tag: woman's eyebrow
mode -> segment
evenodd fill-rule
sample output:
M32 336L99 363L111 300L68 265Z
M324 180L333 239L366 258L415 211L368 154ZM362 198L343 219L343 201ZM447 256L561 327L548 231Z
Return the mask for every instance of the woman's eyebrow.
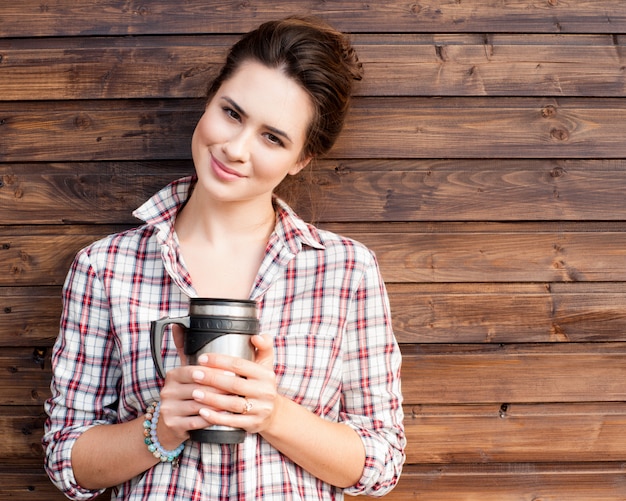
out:
M234 109L238 114L245 118L248 118L248 114L233 100L227 96L223 96L221 99L229 103ZM266 124L263 124L265 128L275 135L280 136L287 140L288 142L293 143L293 142L289 136L286 132Z

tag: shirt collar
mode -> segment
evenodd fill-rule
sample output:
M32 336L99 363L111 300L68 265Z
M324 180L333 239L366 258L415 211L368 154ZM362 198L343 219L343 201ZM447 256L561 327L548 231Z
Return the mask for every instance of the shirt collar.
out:
M274 205L276 209L277 217L277 221L275 229L275 233L295 255L304 245L317 249L324 249L324 246L315 227L307 223L297 216L293 210L282 200L278 197L274 197Z
M189 176L177 180L164 187L133 212L135 217L156 228L166 238L173 233L173 227L177 213L185 204L197 179L195 176ZM274 197L274 204L277 215L274 235L294 254L300 251L304 245L323 250L324 246L315 227L308 224L300 218L296 214L286 203L277 197Z

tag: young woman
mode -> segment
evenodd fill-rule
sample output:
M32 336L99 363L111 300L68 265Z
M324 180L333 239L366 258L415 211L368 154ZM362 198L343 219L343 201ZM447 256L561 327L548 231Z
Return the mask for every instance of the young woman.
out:
M220 74L210 88L206 107L192 137L192 152L196 175L173 182L134 212L144 225L100 240L78 253L66 280L60 332L53 355L54 371L44 441L47 471L54 483L71 499L90 499L112 486L114 500L239 500L342 499L343 493L383 495L397 483L404 459L405 441L399 377L401 358L391 327L387 296L374 255L361 244L303 222L274 192L284 178L300 172L313 158L329 151L341 129L348 107L353 80L361 78L361 66L346 37L318 20L290 18L263 24L234 45ZM257 301L261 334L251 339L257 353L254 362L216 354L201 357L197 365L182 365L171 335L165 356L166 379L158 376L150 354L150 322L164 316L186 316L191 297L250 299ZM190 430L221 424L246 429L245 442L233 445L199 443L188 439Z

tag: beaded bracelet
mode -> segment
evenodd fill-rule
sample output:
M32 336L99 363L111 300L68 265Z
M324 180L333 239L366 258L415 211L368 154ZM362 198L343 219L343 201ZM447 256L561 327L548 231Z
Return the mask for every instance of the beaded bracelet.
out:
M169 451L162 447L157 437L157 427L160 410L160 402L150 404L147 409L145 415L145 420L143 424L144 430L144 441L153 456L163 462L170 462L174 468L178 468L180 456L184 448L184 443L180 444L176 449Z

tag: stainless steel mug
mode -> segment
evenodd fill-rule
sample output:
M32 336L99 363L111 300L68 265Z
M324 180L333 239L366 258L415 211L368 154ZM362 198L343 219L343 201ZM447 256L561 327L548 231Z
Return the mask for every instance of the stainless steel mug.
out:
M165 327L169 324L180 324L184 329L184 338L183 347L189 365L196 365L199 356L204 353L221 353L254 361L255 352L250 340L251 336L258 333L259 323L257 315L256 302L251 300L240 300L205 298L191 298L188 316L175 318L165 317L151 323L151 353L159 375L164 378L165 372L163 365L161 350ZM245 430L222 426L212 426L201 430L190 430L190 436L192 440L208 443L219 443L232 444L244 442Z

